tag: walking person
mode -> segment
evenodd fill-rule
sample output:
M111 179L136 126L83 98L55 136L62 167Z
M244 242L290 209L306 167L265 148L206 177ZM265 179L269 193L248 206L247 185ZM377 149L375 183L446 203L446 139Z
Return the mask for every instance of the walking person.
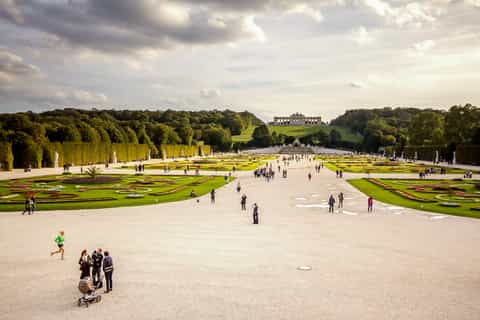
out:
M338 208L343 208L343 204L344 198L343 192L340 192L340 194L338 196L339 203Z
M103 285L103 283L101 275L101 270L103 259L102 249L100 248L99 248L93 252L92 255L92 275L93 283L96 288L101 288Z
M109 251L105 251L104 253L103 264L103 270L105 275L106 283L106 289L105 293L109 293L112 289L112 283L113 269L114 271L112 258L110 255Z
M255 203L254 202L253 209L253 224L259 224L259 220L258 213L259 215L258 209L259 211L258 205Z
M246 211L246 207L247 197L244 193L241 198L241 209L242 211Z
M312 178L312 174L310 173L308 173L308 179L310 182Z
M80 270L81 272L80 279L88 278L92 277L91 276L92 258L88 254L86 249L84 249L81 253L81 255L79 259Z
M329 206L329 213L334 213L335 197L334 199L333 195L330 195L328 202Z
M30 206L31 214L34 214L36 210L36 201L35 196L32 196L30 200Z
M373 199L370 195L370 198L369 196L367 202L368 206L368 212L372 212L373 210Z
M241 190L241 186L239 181L237 184L237 188L236 189L239 194Z
M216 203L215 202L215 197L216 193L215 189L212 189L210 193L211 201L212 204Z
M27 211L29 216L31 213L31 209L30 198L26 198L24 204L24 211L22 213L23 216Z
M52 257L55 254L61 253L61 260L64 260L64 240L65 242L64 235L64 231L60 231L54 241L57 244L58 250L50 253Z

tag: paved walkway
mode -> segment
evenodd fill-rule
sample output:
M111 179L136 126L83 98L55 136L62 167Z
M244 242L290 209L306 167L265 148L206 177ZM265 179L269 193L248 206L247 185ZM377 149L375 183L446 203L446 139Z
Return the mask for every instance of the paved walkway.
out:
M193 200L152 206L63 212L41 212L33 216L5 213L0 216L0 319L189 319L323 319L469 319L477 319L480 313L478 299L480 255L477 245L480 241L480 220L431 214L377 203L373 214L366 213L366 197L331 172L325 169L308 183L306 176L311 169L304 163L289 169L289 179L277 178L269 183L245 173L238 178L249 198L249 208L254 201L260 205L260 225L251 225L251 214L240 211L240 196L235 190L235 182L217 191L217 203L213 206L205 196L197 203ZM115 265L113 293L103 296L102 302L87 309L76 306L79 271L77 263L81 249L93 250L96 246L111 250ZM66 261L49 256L57 230L66 231ZM345 194L345 208L332 215L327 212L326 200L331 193L336 194L341 191ZM298 266L312 266L312 271L298 271Z

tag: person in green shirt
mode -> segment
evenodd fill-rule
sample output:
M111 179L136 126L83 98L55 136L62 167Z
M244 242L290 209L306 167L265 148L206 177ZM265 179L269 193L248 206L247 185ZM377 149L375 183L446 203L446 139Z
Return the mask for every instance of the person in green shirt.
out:
M63 261L64 257L64 240L65 242L64 235L64 231L60 231L59 235L57 235L57 236L54 241L55 241L59 249L57 251L51 252L51 256L55 255L53 254L61 253L61 258Z

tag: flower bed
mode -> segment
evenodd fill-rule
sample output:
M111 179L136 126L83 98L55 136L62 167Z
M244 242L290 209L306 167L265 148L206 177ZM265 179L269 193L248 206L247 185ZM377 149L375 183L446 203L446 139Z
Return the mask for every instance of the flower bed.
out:
M118 183L122 181L120 177L106 176L99 176L95 178L87 177L77 177L63 180L63 183L68 184L105 184Z

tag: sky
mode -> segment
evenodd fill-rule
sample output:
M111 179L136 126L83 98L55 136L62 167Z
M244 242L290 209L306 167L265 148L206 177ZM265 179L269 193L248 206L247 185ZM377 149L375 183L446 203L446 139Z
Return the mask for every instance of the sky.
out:
M265 120L297 112L330 120L351 108L405 107L446 108L456 104L478 104L480 94L480 0L433 0L429 1L379 0L0 0L0 112L40 111L64 107L134 109L170 109L185 110L216 109L249 110Z

